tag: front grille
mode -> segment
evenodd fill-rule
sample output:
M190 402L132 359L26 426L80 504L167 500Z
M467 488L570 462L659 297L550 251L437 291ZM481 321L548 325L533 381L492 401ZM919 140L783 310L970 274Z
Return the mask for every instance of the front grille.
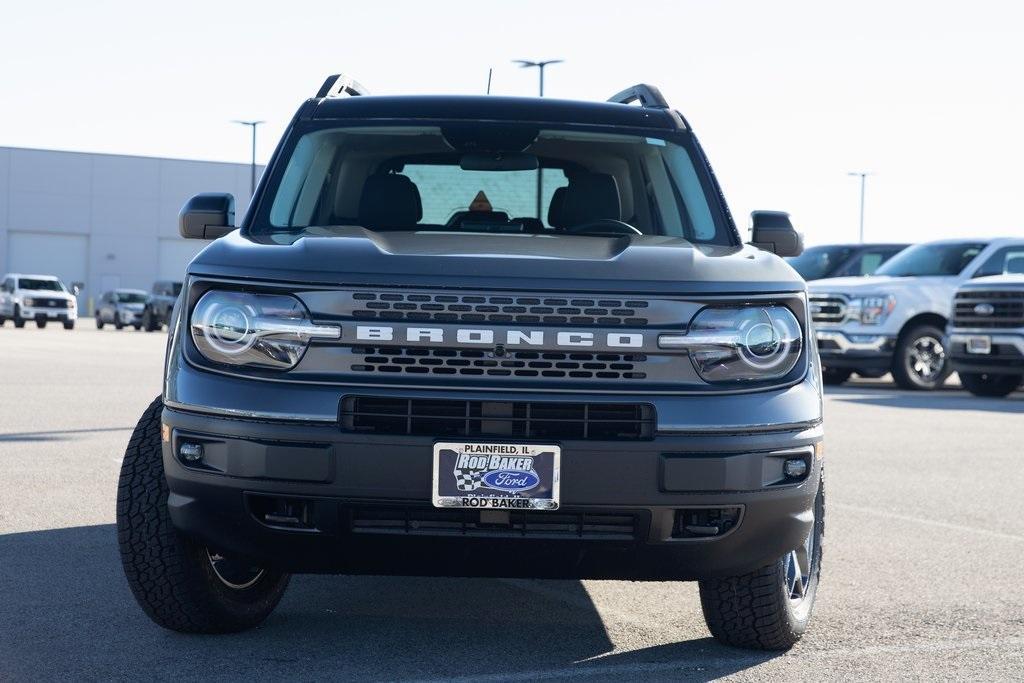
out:
M812 317L812 321L816 323L840 323L844 322L847 316L847 301L845 297L838 295L810 295L809 300Z
M637 513L629 512L601 513L561 511L535 511L517 510L509 511L507 515L488 515L475 510L451 509L439 509L416 506L355 506L347 508L350 528L353 533L441 536L466 536L520 538L548 538L594 540L635 540L642 529L641 519Z
M649 322L643 311L650 305L647 301L616 298L596 298L474 295L416 293L385 293L357 292L352 295L357 308L351 314L358 319L448 322L499 323L629 326L644 326Z
M33 308L65 308L67 307L65 299L42 297L31 297L33 301Z
M1024 326L1024 290L995 290L993 291L966 291L957 293L954 302L954 326L961 327L1010 329ZM975 307L991 306L991 313L986 311L978 312Z
M648 375L643 370L647 355L633 354L519 351L507 352L500 356L482 350L466 349L378 347L353 347L352 352L363 356L360 363L353 364L352 369L357 372L365 372L504 377L529 377L582 379L629 380L645 379Z
M541 402L415 399L365 396L347 396L341 403L340 421L343 429L356 433L470 438L485 437L564 440L641 440L653 438L656 422L653 406L646 404L622 403Z

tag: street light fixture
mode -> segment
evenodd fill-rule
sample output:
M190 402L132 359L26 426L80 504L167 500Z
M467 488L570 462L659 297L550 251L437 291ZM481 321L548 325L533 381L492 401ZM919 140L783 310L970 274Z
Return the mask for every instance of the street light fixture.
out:
M565 60L557 59L536 61L524 60L513 60L513 63L519 64L521 68L538 68L539 74L539 96L544 97L544 70L546 66L553 64L561 63ZM543 182L542 178L543 170L538 162L537 177L536 208L537 218L542 220L542 188Z
M256 177L256 127L266 122L264 121L256 121L234 120L233 122L251 127L252 133L251 169L250 197L254 196Z
M870 172L848 172L847 175L860 178L860 202L859 225L859 239L860 243L864 243L864 218L866 177L873 174Z

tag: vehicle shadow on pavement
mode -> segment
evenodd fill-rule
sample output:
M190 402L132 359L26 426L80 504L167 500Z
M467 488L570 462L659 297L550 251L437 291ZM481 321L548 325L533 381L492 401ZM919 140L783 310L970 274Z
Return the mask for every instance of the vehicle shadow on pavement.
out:
M261 627L245 633L221 636L181 635L161 629L148 620L136 604L122 575L113 524L0 535L0 680L75 678L219 679L260 678L415 680L460 677L502 679L507 675L523 680L523 673L556 671L572 675L705 680L741 671L775 656L723 648L707 637L616 654L600 616L580 581L545 582L544 592L525 590L515 582L491 579L445 579L343 576L296 576L277 611Z
M833 400L883 407L916 409L923 410L980 411L990 412L1024 413L1024 393L1017 392L1005 398L987 398L975 396L959 391L914 392L873 386L869 388L851 387L829 388L826 393Z

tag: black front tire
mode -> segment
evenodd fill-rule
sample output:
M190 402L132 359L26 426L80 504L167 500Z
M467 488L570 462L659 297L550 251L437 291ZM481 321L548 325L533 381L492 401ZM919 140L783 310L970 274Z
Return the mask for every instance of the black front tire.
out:
M63 326L65 330L73 330L75 326L75 321L71 320L73 321L65 321L63 322Z
M131 590L138 603L152 620L164 628L187 633L217 633L238 632L261 624L278 604L289 582L289 574L262 569L249 581L232 587L214 568L214 558L220 556L199 543L182 535L173 527L167 507L168 491L162 460L161 435L162 400L158 398L148 407L134 430L126 451L119 479L116 516L121 560Z
M105 324L102 318L98 312L96 314L95 320L97 329L102 330Z
M140 323L136 323L132 325L133 327L136 331L140 331L142 327L142 324Z
M124 325L119 319L115 318L115 319L114 323L113 323L116 330L122 330L124 326Z
M846 382L851 376L853 371L849 369L839 368L826 368L822 370L823 383L827 386L839 386Z
M36 322L36 327L40 329L45 328L47 324L47 320L44 318L37 318L35 322Z
M982 397L1005 397L1020 387L1024 379L1024 375L991 374L987 373L960 373L961 384L972 394Z
M15 305L12 319L13 323L16 328L24 328L26 320L21 317L21 313L20 306Z
M814 503L815 519L811 534L813 539L808 578L802 598L798 601L792 600L785 556L771 564L744 575L700 581L699 591L705 621L713 637L721 643L730 646L763 650L788 650L800 640L808 628L820 578L825 515L824 502L824 480L821 479Z
M142 327L148 332L152 332L156 331L160 328L151 309L146 308L143 314L142 321Z
M951 366L942 344L944 331L932 325L919 325L902 333L898 341L891 371L898 386L907 390L930 391L940 388L952 372ZM928 366L929 360L922 360L921 355L926 355L934 361L937 367L935 373L927 373L922 370Z

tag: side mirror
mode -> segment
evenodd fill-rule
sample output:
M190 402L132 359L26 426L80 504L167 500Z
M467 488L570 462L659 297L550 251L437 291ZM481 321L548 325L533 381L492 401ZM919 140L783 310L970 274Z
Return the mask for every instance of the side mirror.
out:
M197 239L212 240L223 236L234 230L234 200L232 194L218 193L203 193L193 197L184 204L179 215L179 231L182 237L189 239Z
M803 238L794 228L790 220L789 214L781 211L761 211L752 211L752 245L780 256L787 257L800 255L803 250Z
M80 294L84 287L84 283L80 282L73 282L71 285L71 293L76 296Z

